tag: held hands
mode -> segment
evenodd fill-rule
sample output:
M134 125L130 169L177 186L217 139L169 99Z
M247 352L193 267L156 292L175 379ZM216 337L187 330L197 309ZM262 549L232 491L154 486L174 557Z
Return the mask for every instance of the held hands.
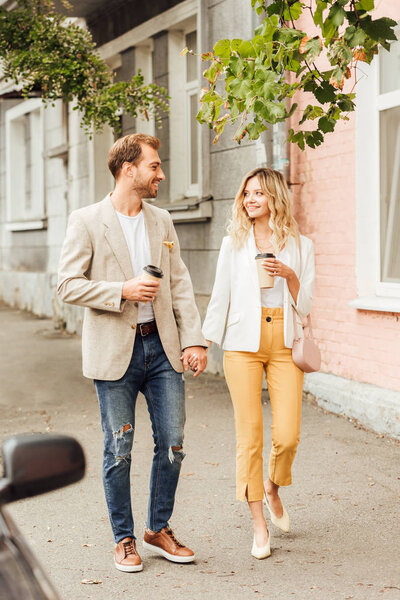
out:
M207 359L206 348L199 346L194 346L185 348L181 357L183 364L184 371L188 371L189 366L194 373L194 377L196 377L205 370L207 363Z
M131 301L148 302L153 300L160 286L160 281L142 279L140 276L129 280L124 283L122 289L122 298Z

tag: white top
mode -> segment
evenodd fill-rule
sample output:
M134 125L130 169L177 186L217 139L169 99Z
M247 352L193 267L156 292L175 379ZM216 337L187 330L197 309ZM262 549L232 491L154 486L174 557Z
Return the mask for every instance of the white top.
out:
M134 217L127 216L115 211L118 217L126 240L130 255L134 277L140 276L144 267L151 262L150 248L147 231L142 210ZM142 303L144 302L138 302L138 323L144 323L154 320L154 314L152 302Z
M274 276L274 288L260 288L261 296L261 304L263 307L274 308L279 308L283 307L284 301L284 278L278 276ZM276 257L277 259L287 265L289 261L288 253L285 247ZM252 238L254 241L253 249L255 253L254 256L259 253L259 251L256 246L254 238Z

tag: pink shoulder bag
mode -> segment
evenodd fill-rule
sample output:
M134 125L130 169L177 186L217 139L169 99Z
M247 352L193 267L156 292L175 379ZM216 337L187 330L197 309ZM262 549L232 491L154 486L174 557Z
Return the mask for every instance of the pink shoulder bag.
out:
M310 315L307 315L307 323L302 325L303 337L299 336L298 326L295 315L296 309L292 306L294 332L294 337L292 349L292 357L295 364L304 372L308 373L318 371L321 365L321 356L320 351L313 337L311 321ZM301 251L301 241L299 245L300 257L300 273L301 271L302 254Z
M298 327L295 315L295 310L293 306L294 339L292 349L292 357L295 364L303 371L307 373L318 371L321 365L321 356L320 351L313 337L310 314L307 317L307 325L302 324L304 338L299 336Z

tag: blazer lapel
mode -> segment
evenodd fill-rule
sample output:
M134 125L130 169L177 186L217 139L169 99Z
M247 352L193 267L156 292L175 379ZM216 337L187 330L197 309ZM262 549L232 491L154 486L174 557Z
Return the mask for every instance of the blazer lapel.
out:
M161 254L162 250L162 235L157 220L155 212L156 212L151 205L144 201L143 200L142 205L143 213L147 231L149 241L151 257L151 263L155 266L160 267Z
M103 222L105 226L105 237L111 248L120 266L123 273L128 280L134 277L131 260L128 247L126 243L125 237L117 215L111 201L110 195L103 200Z
M246 243L243 249L246 253L250 273L253 281L259 290L259 282L256 262L255 257L258 253L255 242L253 227L252 227Z

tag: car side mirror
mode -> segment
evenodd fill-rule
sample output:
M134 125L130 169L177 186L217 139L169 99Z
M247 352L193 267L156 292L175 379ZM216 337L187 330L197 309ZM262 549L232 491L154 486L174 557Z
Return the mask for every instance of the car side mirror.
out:
M0 480L0 503L9 502L48 492L79 481L83 477L85 470L85 459L81 445L73 437L55 434L24 434L11 437L3 443L4 478Z

